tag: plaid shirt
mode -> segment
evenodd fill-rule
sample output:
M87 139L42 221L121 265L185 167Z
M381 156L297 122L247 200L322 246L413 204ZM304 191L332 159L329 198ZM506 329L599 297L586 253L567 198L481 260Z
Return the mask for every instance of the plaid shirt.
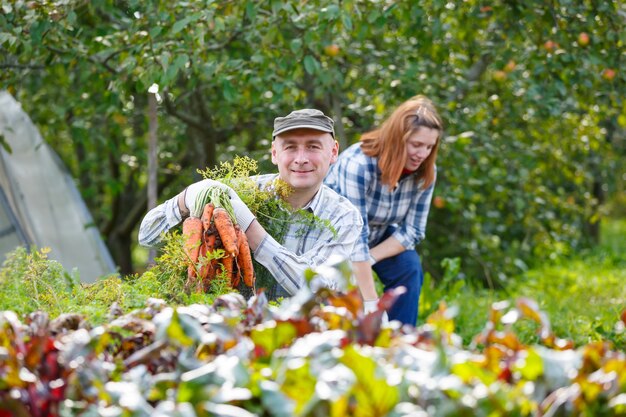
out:
M364 225L352 259L354 261L369 261L369 248L379 243L388 227L392 226L396 228L392 235L407 249L412 249L424 239L428 213L434 188L434 182L425 190L420 190L420 185L415 179L414 175L405 175L401 177L396 188L392 190L380 182L380 172L378 168L378 158L366 156L361 150L360 142L352 145L340 154L337 162L333 164L325 180L325 184L350 200L359 210L364 220Z
M326 262L331 255L338 255L344 258L350 258L364 222L359 213L349 201L323 184L320 189L310 202L303 209L308 210L321 220L329 220L331 228L324 226L303 229L302 223L290 222L281 244L268 234L254 251L254 258L269 270L276 280L291 296L305 284L304 273L306 269L316 267ZM181 217L175 197L149 211L142 221L139 232L139 243L145 246L154 246L160 241L162 233L166 232L181 222ZM253 177L261 189L278 177L278 174L267 174ZM333 283L327 281L326 285L332 287Z

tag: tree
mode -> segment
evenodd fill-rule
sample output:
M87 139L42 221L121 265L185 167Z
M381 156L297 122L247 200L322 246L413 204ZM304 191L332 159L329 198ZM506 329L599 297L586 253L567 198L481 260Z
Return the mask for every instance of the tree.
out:
M584 229L598 220L600 196L592 194L612 180L608 174L616 163L619 135L608 140L606 125L626 126L624 104L623 20L624 6L616 1L602 3L562 1L549 4L508 1L484 5L474 1L458 3L432 0L416 5L410 2L314 1L300 2L267 1L107 2L12 2L2 0L0 46L4 57L1 80L18 98L71 168L121 270L130 273L134 231L146 209L147 88L155 82L164 94L159 109L160 196L172 196L195 176L195 171L237 154L248 154L259 160L263 170L272 169L266 156L273 117L297 107L317 107L334 116L343 148L384 118L394 106L414 94L424 93L437 102L448 127L440 158L436 193L446 204L432 210L427 238L421 249L427 268L437 276L441 258L462 256L466 273L496 285L534 260L563 254L586 243ZM587 45L577 41L582 31L590 37Z

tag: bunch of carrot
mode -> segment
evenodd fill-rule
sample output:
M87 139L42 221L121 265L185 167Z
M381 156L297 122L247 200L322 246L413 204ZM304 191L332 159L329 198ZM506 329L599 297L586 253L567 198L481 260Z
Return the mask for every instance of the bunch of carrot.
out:
M183 222L184 249L188 259L188 274L186 287L197 292L208 291L211 281L221 275L234 289L238 288L242 279L246 286L254 288L255 276L251 254L246 235L236 223L228 195L221 188L213 187L199 194L196 203L197 211L192 213Z

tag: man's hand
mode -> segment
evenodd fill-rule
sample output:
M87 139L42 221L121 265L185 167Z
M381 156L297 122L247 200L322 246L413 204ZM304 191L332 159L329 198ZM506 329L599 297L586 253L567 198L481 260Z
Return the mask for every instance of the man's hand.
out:
M190 214L198 215L204 207L196 207L196 201L199 194L203 191L209 188L216 187L221 189L227 193L231 199L237 195L233 189L217 181L208 179L204 179L188 186L184 192L184 203Z
M231 196L231 204L233 208L235 215L237 223L240 227L244 233L249 227L251 223L255 220L255 216L249 209L246 204L242 201L236 193L234 193L234 196Z

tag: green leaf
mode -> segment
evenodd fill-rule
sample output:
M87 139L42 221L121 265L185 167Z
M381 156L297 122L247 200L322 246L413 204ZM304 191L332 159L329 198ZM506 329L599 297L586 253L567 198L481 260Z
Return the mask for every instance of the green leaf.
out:
M306 360L302 361L294 361L292 365L287 367L282 380L281 391L295 401L295 415L300 415L305 406L311 406L315 399L315 394L317 379L311 372L310 365L310 361Z
M164 72L165 71L169 68L171 55L169 51L163 51L163 52L160 59Z
M451 374L458 376L465 384L473 383L477 380L488 386L497 380L497 375L495 375L483 366L475 362L468 361L452 365L450 370Z
M536 350L531 347L527 349L526 354L524 360L517 360L513 368L520 373L524 379L531 381L535 380L544 373L544 365L543 361L541 357Z
M73 26L74 25L76 24L77 20L77 16L76 12L72 10L67 15L66 19L69 24Z
M162 26L154 26L149 30L149 34L152 39L156 38L161 32L162 32L163 28Z
M187 25L198 20L198 19L202 17L202 13L195 13L193 14L188 16L183 19L176 22L174 24L170 33L172 35L176 34L186 27L187 27Z
M291 343L297 335L295 327L290 322L279 322L271 321L255 327L252 331L250 337L257 347L261 348L264 354L270 355L277 349L285 346Z
M336 19L339 14L340 10L338 5L334 4L327 6L326 11L326 16L329 20Z
M182 68L186 66L187 62L189 61L189 57L185 54L183 54L176 57L170 66L168 66L163 77L161 83L165 86L169 85L171 81L175 79Z
M225 80L222 84L222 92L225 99L230 102L235 101L237 96L237 92L231 82L227 80Z
M558 80L556 80L554 84L559 93L562 97L566 97L568 94L567 95L567 90L565 86L562 81Z
M272 14L276 15L277 14L283 9L283 2L280 0L272 0L271 4Z
M275 93L279 95L282 95L285 88L285 84L281 83L273 83L272 85L272 89L274 92Z
M381 16L381 14L379 10L374 10L368 15L367 19L368 23L372 24L373 23Z
M383 416L388 414L392 410L399 399L400 395L397 387L389 385L383 369L378 367L377 361L359 352L352 344L345 348L341 363L350 368L356 377L356 381L352 388L351 393L354 397L358 406L355 410L355 416Z
M224 31L225 27L225 22L223 18L219 16L215 16L214 21L213 19L215 31L220 32Z
M187 17L183 19L174 23L172 27L171 34L173 35L179 32L186 27L189 23L191 19Z
M299 52L302 46L302 39L298 38L294 38L290 43L290 48L293 53L296 54Z
M166 329L166 333L169 339L176 341L183 346L189 346L193 344L193 340L186 334L181 324L180 317L176 309L174 309L170 322Z
M175 59L173 63L173 66L176 66L177 68L181 68L185 66L189 61L189 56L185 54L181 54L183 55L178 55Z
M246 4L246 17L251 20L255 19L257 13L257 9L256 5L254 1L248 1Z
M30 31L30 35L32 44L37 45L41 43L44 32L48 29L49 25L48 21L38 21L31 26Z
M317 60L313 57L309 55L305 56L304 61L303 61L306 72L312 75L316 72L316 67L317 69L318 64Z
M353 27L351 18L350 18L349 14L345 13L343 14L342 15L342 22L344 26L344 27L347 31L351 31Z
M452 280L457 277L460 271L461 267L461 260L458 256L454 258L445 258L441 261L441 265L444 269L444 276L443 281L448 282Z
M217 64L214 62L206 62L202 64L202 74L208 78L209 79L213 77L215 73L217 68Z

